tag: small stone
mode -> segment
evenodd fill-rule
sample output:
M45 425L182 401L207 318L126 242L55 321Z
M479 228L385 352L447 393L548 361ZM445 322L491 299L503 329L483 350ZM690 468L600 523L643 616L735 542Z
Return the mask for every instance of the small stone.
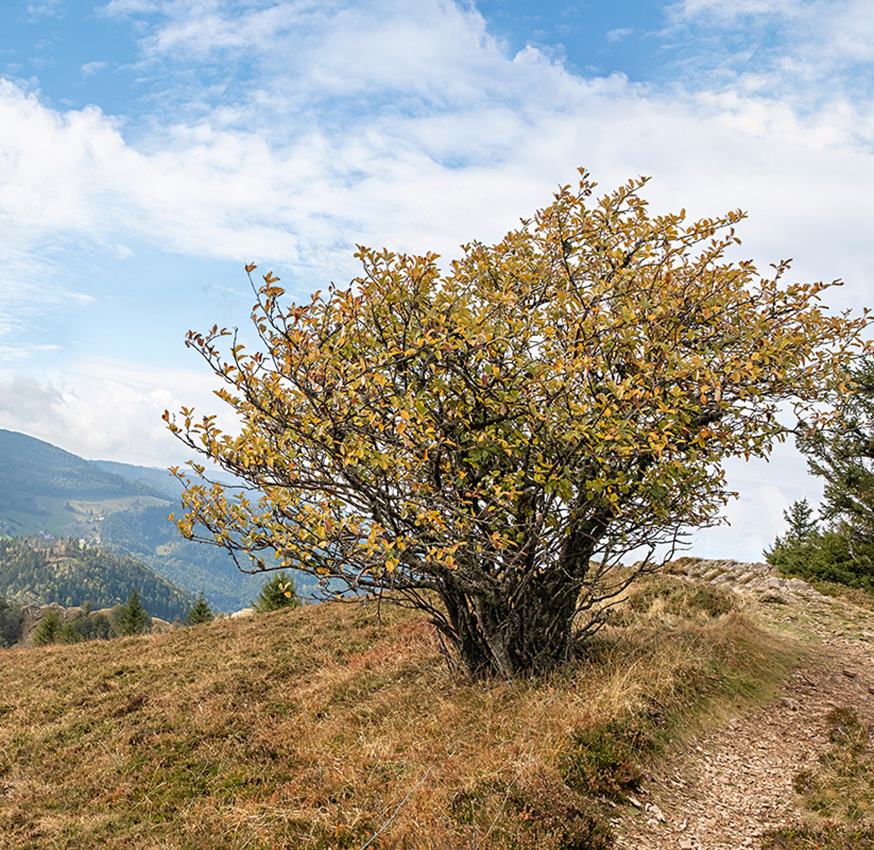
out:
M679 846L680 850L693 850L694 846L693 840L686 838L684 838L679 840Z
M629 803L636 808L642 809L642 804L634 797L629 795L628 800Z
M666 818L664 814L660 808L656 804L647 803L645 808L648 813L654 818L658 821L665 822Z
M796 700L790 697L782 697L780 700L780 704L788 708L793 711L798 711L800 708L800 703Z
M853 670L848 668L844 668L842 672L845 677L852 679L857 676L857 672Z

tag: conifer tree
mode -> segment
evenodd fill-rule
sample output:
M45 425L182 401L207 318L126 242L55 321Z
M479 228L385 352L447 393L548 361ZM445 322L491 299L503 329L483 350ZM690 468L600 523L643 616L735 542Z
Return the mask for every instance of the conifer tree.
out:
M188 613L184 621L186 626L191 626L210 623L214 620L215 616L204 596L202 591L197 600Z
M286 608L292 608L300 605L300 600L292 577L284 571L280 571L265 582L260 593L258 600L254 605L255 610L261 613Z
M150 631L151 620L148 614L141 604L137 590L134 589L119 613L116 625L120 635L125 636L144 634Z
M56 610L50 609L44 616L34 636L33 642L33 646L43 646L58 642L61 636L62 630L62 626L59 614Z
M850 370L846 378L847 390L836 402L837 415L827 428L809 427L798 440L798 446L807 457L810 471L824 480L823 504L818 512L824 528L814 519L805 499L795 503L784 515L789 527L785 535L776 539L773 547L765 553L766 559L785 573L874 590L874 360L865 359Z

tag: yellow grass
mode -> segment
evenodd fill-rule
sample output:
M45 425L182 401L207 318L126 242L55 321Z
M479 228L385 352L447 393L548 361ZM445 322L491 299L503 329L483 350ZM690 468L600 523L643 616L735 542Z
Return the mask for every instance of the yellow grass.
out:
M234 848L364 848L407 848L608 848L609 830L599 796L619 796L683 728L764 697L790 663L785 651L736 612L712 616L664 604L657 595L597 638L580 663L541 680L473 684L449 672L439 653L432 627L420 617L382 605L381 621L374 605L322 605L121 641L7 651L0 656L0 848ZM619 742L604 751L599 735Z

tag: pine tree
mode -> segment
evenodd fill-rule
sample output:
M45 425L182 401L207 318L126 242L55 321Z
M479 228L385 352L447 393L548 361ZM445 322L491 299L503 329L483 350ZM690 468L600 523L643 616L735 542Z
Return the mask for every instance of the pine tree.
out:
M58 610L50 609L44 616L33 638L33 646L43 646L58 642L61 636L62 626Z
M211 623L215 616L204 596L205 595L201 592L196 602L187 615L184 621L186 626L193 626L206 623Z
M119 613L116 625L120 636L140 635L150 631L151 621L149 616L140 602L138 592L134 589Z
M300 600L292 577L284 571L280 571L265 582L260 593L258 600L254 605L255 610L262 613L288 607L292 608L300 605Z
M814 517L814 513L805 497L792 503L789 509L783 512L784 519L788 525L786 535L776 537L772 550L766 551L765 555L769 560L773 554L785 549L794 548L813 543L819 535L819 521Z
M839 419L828 429L811 428L797 443L807 457L810 471L824 480L823 506L821 513L832 529L846 538L853 560L858 564L859 570L870 577L874 572L874 360L868 359L850 373L853 388L838 403Z

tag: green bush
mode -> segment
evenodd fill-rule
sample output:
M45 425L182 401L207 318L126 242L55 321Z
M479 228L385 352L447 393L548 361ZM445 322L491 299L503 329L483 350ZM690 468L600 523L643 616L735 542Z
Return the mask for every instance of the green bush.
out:
M23 614L22 609L20 605L11 605L0 597L0 647L8 647L18 642L22 638Z
M579 731L573 735L570 748L566 751L560 770L563 778L569 787L583 794L591 796L605 796L612 799L622 799L627 793L637 789L644 777L642 766L644 758L658 747L646 721L627 719Z
M687 616L697 611L711 617L720 616L737 609L736 599L730 591L708 584L691 582L664 577L640 584L631 594L628 601L631 608L639 612L647 612L659 599L667 612L676 616Z

